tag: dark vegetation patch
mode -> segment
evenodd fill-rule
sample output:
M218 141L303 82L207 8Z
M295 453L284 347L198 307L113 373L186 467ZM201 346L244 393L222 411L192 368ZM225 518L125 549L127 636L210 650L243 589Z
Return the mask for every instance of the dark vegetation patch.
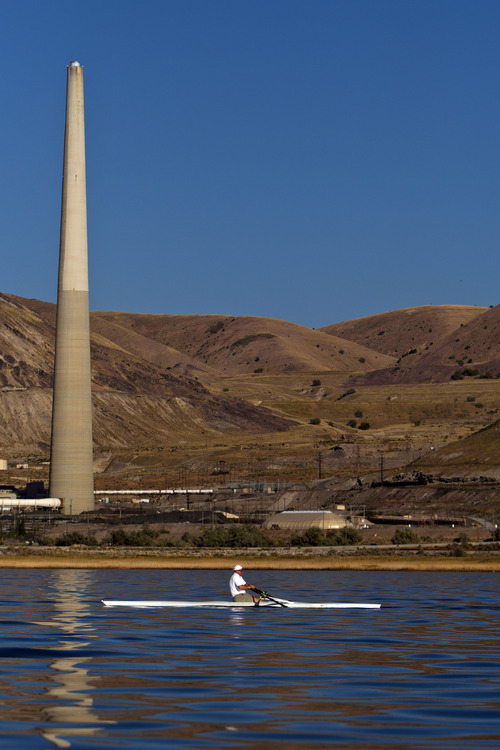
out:
M342 529L323 531L317 527L313 527L300 534L291 535L290 542L291 546L345 546L358 544L362 538L360 534L355 529L347 527Z
M224 329L224 322L223 320L219 320L207 329L207 332L211 334L215 334Z
M230 346L231 349L239 347L245 346L254 341L261 339L270 339L275 338L275 335L270 333L260 333L246 336L233 342Z

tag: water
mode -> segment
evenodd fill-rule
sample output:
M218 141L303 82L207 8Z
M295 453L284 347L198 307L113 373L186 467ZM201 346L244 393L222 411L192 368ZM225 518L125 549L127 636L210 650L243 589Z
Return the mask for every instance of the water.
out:
M387 750L393 748L498 748L500 744L500 636L499 577L498 573L320 572L246 571L247 580L287 598L308 601L383 602L382 610L197 609L151 610L103 608L100 598L150 599L159 597L177 599L226 598L228 571L17 571L3 570L0 659L0 747L36 750L54 748L355 748Z

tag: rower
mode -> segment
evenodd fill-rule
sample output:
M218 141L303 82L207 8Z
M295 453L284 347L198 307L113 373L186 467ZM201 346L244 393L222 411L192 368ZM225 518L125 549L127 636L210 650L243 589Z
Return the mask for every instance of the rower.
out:
M234 602L253 601L256 607L257 605L258 607L261 597L257 595L252 596L251 594L246 592L246 590L256 588L253 584L247 584L242 575L243 568L240 564L236 564L233 569L233 573L230 579L229 584L230 592Z

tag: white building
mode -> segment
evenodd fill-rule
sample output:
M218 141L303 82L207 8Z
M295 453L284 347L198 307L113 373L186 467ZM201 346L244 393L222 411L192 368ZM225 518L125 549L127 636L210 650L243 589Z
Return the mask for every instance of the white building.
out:
M268 519L263 523L263 527L269 529L292 530L299 530L303 531L313 527L317 527L323 530L336 529L344 528L351 525L344 517L331 511L310 511L284 511L273 516Z

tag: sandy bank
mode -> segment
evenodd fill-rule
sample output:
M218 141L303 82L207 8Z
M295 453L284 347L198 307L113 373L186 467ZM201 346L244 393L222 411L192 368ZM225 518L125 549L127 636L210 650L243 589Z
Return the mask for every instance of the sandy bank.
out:
M257 569L308 570L411 570L500 571L500 549L484 549L484 545L469 549L461 556L452 556L447 548L432 546L428 548L409 546L382 550L352 548L348 551L344 548L316 548L258 550L238 549L211 550L133 549L127 548L103 549L43 547L0 547L0 568L106 569L228 569L237 561L244 563L246 568Z

